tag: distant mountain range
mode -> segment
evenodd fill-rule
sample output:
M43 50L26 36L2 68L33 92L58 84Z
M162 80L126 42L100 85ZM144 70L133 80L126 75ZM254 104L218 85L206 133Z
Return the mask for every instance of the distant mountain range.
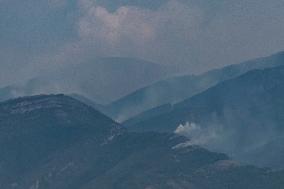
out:
M106 58L98 58L92 59L86 62L80 62L66 66L59 67L58 69L44 75L43 74L20 85L17 84L0 89L0 101L21 96L25 96L39 94L61 93L70 94L76 93L84 96L100 104L106 104L130 93L142 87L149 85L176 72L170 67L164 66L147 61L133 58L113 57L108 57Z
M134 131L147 131L170 132L178 131L182 134L194 139L197 144L203 145L217 151L222 151L228 153L241 160L263 166L268 166L277 168L282 167L283 163L284 149L282 145L284 141L284 130L283 126L284 120L284 66L250 71L236 78L222 82L213 87L186 100L172 106L163 106L159 109L154 109L140 115L125 122L124 124Z
M154 64L142 62L138 60L126 58L106 58L97 60L96 65L89 72L85 69L93 66L77 67L80 65L75 65L61 78L71 78L67 84L65 79L60 80L62 69L55 73L53 80L48 80L44 77L31 80L24 86L8 86L0 90L0 101L16 97L55 91L56 85L60 92L64 87L73 85L68 92L78 102L86 104L107 116L126 126L130 131L141 132L175 133L189 138L192 145L199 145L213 151L225 153L237 160L258 166L277 168L284 168L283 164L284 150L282 146L284 139L284 132L282 128L284 111L283 95L284 91L284 53L282 52L271 56L257 59L240 64L232 65L196 76L192 75L176 77L161 81L141 89L107 105L101 105L106 99L97 95L100 88L105 88L92 82L93 81L104 83L100 78L110 78L111 83L120 83L115 87L124 86L124 82L130 87L128 76L138 81L143 80L145 73L153 76L146 83L156 79L155 73L161 73L160 77L167 74L166 70L158 68L149 73ZM81 82L73 82L72 73L74 76L79 73L86 73ZM119 89L109 87L114 91L114 96L120 94ZM122 67L132 64L126 72ZM73 86L81 87L78 94ZM99 74L100 70L111 75ZM115 72L112 77L110 72ZM135 89L136 84L131 84ZM124 74L130 72L132 74Z
M69 94L75 94L82 99L82 97L95 104L100 105L95 107L117 121L122 122L134 117L145 111L167 104L172 105L191 97L223 81L234 78L251 70L256 69L261 69L284 65L284 51L268 57L256 59L239 64L231 65L223 68L212 70L200 75L188 75L169 77L171 75L178 72L178 70L174 70L170 67L163 66L142 60L130 58L103 58L95 59L86 63L79 63L68 67L68 69L63 68L56 71L50 75L35 78L22 85L8 86L0 89L0 101L6 100L10 98L40 94L62 93Z
M189 141L184 137L173 134L161 134L153 132L145 133L133 133L129 132L118 124L94 109L70 97L62 95L43 95L21 98L0 103L0 188L7 189L88 189L98 188L111 189L147 189L228 189L249 189L253 188L264 189L279 189L284 187L284 172L241 165L230 159L225 154L211 152L195 145L188 145Z
M210 71L200 75L187 75L175 77L160 81L154 84L138 90L110 104L107 108L110 116L115 119L119 121L124 121L143 112L162 105L167 104L174 104L180 102L197 94L204 91L209 88L223 81L237 77L251 70L256 69L261 69L278 66L284 65L284 52L281 52L274 55L268 57L256 59L239 64L232 65L222 68Z

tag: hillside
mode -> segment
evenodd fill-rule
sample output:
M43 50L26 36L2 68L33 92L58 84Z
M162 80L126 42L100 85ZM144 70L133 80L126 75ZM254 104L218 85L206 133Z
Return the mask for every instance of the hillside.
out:
M201 93L171 107L171 110L146 119L141 119L142 115L137 117L137 122L134 118L129 122L128 126L131 130L140 131L148 131L171 132L175 131L178 126L185 129L185 134L191 137L195 137L198 142L206 146L209 145L210 149L221 151L237 156L241 159L264 166L278 167L283 158L282 148L279 144L283 140L284 132L283 128L284 114L284 103L283 99L284 93L284 67L275 67L275 68L260 70L254 70L238 77L221 83ZM272 154L277 156L274 158L268 158ZM187 134L186 129L190 129ZM197 134L191 134L197 131Z
M237 77L243 74L248 71L255 69L260 69L279 66L284 64L284 52L280 52L271 56L252 60L239 64L232 65L222 68L210 71L200 75L187 75L175 77L160 81L144 88L138 90L112 103L108 107L109 111L109 115L113 118L119 121L124 121L143 112L158 106L165 104L174 104L180 102L197 94L204 91L209 88L223 81Z
M160 189L187 189L191 188L200 189L235 189L239 188L246 189L254 188L265 189L279 189L283 187L283 172L273 172L268 169L261 169L250 166L244 166L229 159L226 155L219 153L214 153L194 145L186 145L188 140L183 137L171 134L147 133L130 133L114 122L92 108L64 95L44 95L22 98L8 101L0 104L0 150L1 154L0 165L0 187L7 189L69 189L114 188L121 189L132 188L143 189L147 188Z

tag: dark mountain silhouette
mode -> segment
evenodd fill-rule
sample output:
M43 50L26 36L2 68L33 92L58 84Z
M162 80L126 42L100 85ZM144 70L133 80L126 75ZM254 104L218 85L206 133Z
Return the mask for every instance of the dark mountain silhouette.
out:
M62 95L41 96L25 97L0 103L0 188L11 189L72 189L113 188L121 189L132 188L143 189L147 188L162 189L168 188L173 189L187 189L191 188L200 189L236 189L240 188L245 189L255 188L264 189L279 189L284 187L283 172L275 172L268 169L261 169L254 167L241 165L229 159L226 155L219 153L214 153L194 145L187 145L188 141L186 138L172 134L161 134L153 132L145 133L130 133L112 120L90 107L72 98Z

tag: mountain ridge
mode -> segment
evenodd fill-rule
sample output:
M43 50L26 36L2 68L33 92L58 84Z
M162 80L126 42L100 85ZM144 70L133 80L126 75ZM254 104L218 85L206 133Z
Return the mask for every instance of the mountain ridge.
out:
M147 131L170 132L176 131L178 127L183 130L184 134L192 137L196 134L195 141L209 146L216 151L222 151L237 156L241 159L250 163L255 163L260 166L267 166L276 168L280 164L270 158L265 157L270 153L264 153L262 157L258 154L249 153L254 151L260 153L262 148L268 150L265 145L271 143L272 139L278 138L281 139L284 133L281 124L284 120L283 98L284 92L284 66L279 67L255 70L250 71L236 78L224 81L213 87L173 106L170 111L149 118L144 120L138 117L138 121L132 120L133 126L130 121L127 126L130 130L143 132ZM270 148L271 152L278 154L282 158L281 149L278 147L281 140L274 144L274 149Z
M64 106L52 106L51 110L43 107L20 116L9 113L5 116L0 118L0 187L7 189L69 189L114 188L121 189L132 188L143 189L147 188L160 189L188 189L193 187L197 189L225 189L229 187L233 189L238 188L248 189L252 186L261 189L280 189L284 184L279 178L283 178L284 174L282 171L277 172L239 164L231 159L225 154L212 152L195 145L186 145L188 141L185 137L170 133L158 133L154 132L140 133L133 133L123 129L115 122L89 107L74 99L63 95L44 95L42 96L20 98L15 100L10 100L0 105L0 113L3 109L10 109L19 104L29 105L37 107L37 102L56 102ZM63 119L56 113L60 109L67 114L67 119Z
M138 90L108 105L109 115L113 118L119 121L125 121L131 117L136 116L140 113L146 111L164 104L175 104L193 96L221 82L238 76L243 74L248 71L255 69L262 69L284 65L284 52L280 52L267 57L255 59L238 64L231 65L221 68L212 70L204 73L200 75L190 75L178 76L163 80Z
M0 101L6 100L10 98L15 98L21 96L29 96L43 93L47 94L54 93L58 93L71 94L76 93L84 96L100 104L106 104L135 90L141 87L144 87L169 75L175 71L171 68L167 66L136 58L122 57L103 57L99 58L91 58L87 61L81 62L59 67L51 72L34 76L29 80L4 87L0 89Z

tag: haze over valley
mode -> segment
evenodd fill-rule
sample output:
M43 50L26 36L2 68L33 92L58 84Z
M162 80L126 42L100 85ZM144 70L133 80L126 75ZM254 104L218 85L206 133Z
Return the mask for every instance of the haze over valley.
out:
M284 2L280 0L221 0L217 2L208 0L62 0L0 0L0 189L7 189L277 189L284 189L284 10Z

